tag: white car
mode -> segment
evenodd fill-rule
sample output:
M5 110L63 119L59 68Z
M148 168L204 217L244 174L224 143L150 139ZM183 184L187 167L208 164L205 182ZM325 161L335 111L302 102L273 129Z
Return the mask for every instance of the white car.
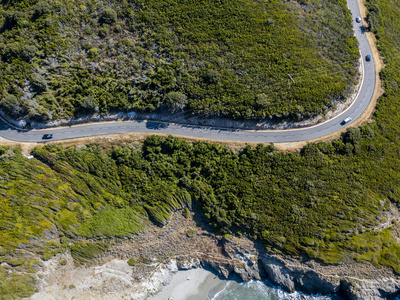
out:
M343 125L348 123L352 121L352 118L350 117L346 117L348 118L345 118L342 122Z

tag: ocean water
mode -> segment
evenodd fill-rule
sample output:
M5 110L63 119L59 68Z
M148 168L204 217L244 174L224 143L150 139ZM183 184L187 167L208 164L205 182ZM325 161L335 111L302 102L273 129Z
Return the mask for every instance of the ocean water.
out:
M298 292L292 293L288 293L277 287L272 286L267 282L256 281L252 281L245 283L238 283L234 281L229 281L226 285L224 289L215 295L211 300L340 300L341 298L336 296L306 295Z

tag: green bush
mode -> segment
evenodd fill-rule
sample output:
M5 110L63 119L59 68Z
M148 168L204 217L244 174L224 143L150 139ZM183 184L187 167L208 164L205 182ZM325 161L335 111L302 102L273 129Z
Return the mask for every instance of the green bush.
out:
M39 17L44 15L52 13L51 12L51 8L50 4L46 1L41 1L37 2L34 8L34 13L35 17Z
M186 206L183 210L182 215L183 213L183 215L187 220L190 216L190 212L188 208Z
M36 46L32 45L26 45L22 47L21 56L24 61L29 62L33 59L35 55L38 50Z
M133 267L134 266L136 265L136 260L132 258L130 258L130 260L129 258L127 262L128 264L128 265Z
M102 13L101 20L102 22L107 24L111 24L115 22L116 22L117 18L117 13L111 8L105 8Z
M120 24L116 24L114 28L114 32L119 33L121 33L123 29L121 25Z
M16 42L9 44L7 44L4 49L3 59L10 62L11 61L19 56L21 52L21 47L20 43Z
M5 96L1 102L2 107L9 113L14 116L18 116L21 112L22 111L21 102L15 95L10 95Z
M267 95L263 93L262 94L258 94L256 97L256 101L257 105L258 105L263 108L267 107L270 103L270 100L269 100Z
M182 109L186 106L187 100L187 96L180 92L170 92L165 95L165 102L167 105L176 109Z
M98 107L98 103L95 98L90 96L87 96L82 98L81 103L82 107L86 109L88 111L98 112L99 108Z
M99 53L99 49L97 48L93 48L89 49L88 53L88 57L91 59L96 59L98 57Z
M13 27L18 26L18 27L22 25L24 20L25 16L24 12L20 11L7 10L4 14L5 19L5 23L4 26L9 29L10 29Z
M41 93L46 91L47 89L47 85L46 80L42 75L36 74L38 75L34 75L31 79L31 85L36 93Z
M102 38L104 38L108 36L109 34L109 29L108 27L103 25L99 30L99 36Z
M208 69L206 73L205 78L207 82L212 84L216 84L221 81L222 77L222 75L217 71L212 69Z
M4 153L0 155L0 159L5 162L8 162L14 159L15 157L15 152L11 149L9 149L4 152Z

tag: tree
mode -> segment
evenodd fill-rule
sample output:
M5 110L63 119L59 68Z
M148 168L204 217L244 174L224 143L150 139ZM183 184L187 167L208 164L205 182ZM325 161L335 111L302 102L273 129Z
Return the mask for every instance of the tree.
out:
M267 95L263 93L256 95L256 101L257 105L263 108L267 107L270 103L270 100L269 100Z
M103 11L101 18L101 22L108 24L110 24L114 23L117 19L117 13L111 8L105 8Z
M18 57L21 52L21 48L20 43L16 42L8 44L7 44L4 49L3 59L10 62L13 59L17 57Z
M90 59L94 59L98 57L99 49L97 48L92 48L91 49L90 48L88 52L88 56Z
M34 75L32 79L31 80L31 84L35 92L40 94L41 93L47 90L47 85L46 81L44 77L38 74L35 77Z
M25 15L23 12L19 11L6 11L4 15L5 17L5 22L4 27L10 29L14 27L15 26L21 26L23 20L25 16Z
M31 60L35 55L38 49L33 45L25 45L22 49L21 54L21 58L27 62L30 62Z
M35 6L34 16L37 18L38 18L43 15L50 14L51 12L51 7L47 1L39 1Z
M344 136L344 143L350 143L353 145L360 143L362 136L361 137L361 132L359 128L348 128Z
M174 108L175 109L183 109L185 106L187 102L187 98L186 95L180 92L175 92L170 92L166 94L164 98L167 105Z
M81 106L87 110L89 111L93 111L98 112L99 110L98 104L95 98L91 96L85 96L87 97L83 97L81 101Z
M22 109L21 108L21 101L15 95L9 94L1 101L1 105L3 106L6 111L15 116L18 116L20 113Z
M221 74L217 71L212 69L208 69L210 70L207 70L205 78L208 83L215 84L219 82L222 78Z

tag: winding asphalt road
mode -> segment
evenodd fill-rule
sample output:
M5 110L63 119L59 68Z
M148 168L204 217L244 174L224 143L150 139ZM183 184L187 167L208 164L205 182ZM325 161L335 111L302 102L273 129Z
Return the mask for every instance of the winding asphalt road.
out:
M353 25L356 36L358 40L363 63L364 72L364 78L358 96L351 106L344 112L338 116L323 123L314 126L301 129L275 130L258 131L254 130L245 130L227 129L207 126L187 125L171 123L164 123L152 121L138 121L106 122L55 128L43 130L33 130L27 131L15 129L0 121L0 136L8 140L23 142L41 142L43 134L50 133L54 135L53 140L59 140L100 135L138 132L149 133L155 133L159 132L176 135L221 140L239 141L248 142L272 142L276 143L291 142L295 142L317 138L328 135L345 127L341 123L344 119L348 117L352 118L353 122L359 118L370 103L373 95L375 84L375 71L373 58L368 62L365 61L365 56L372 53L366 36L361 23L356 23L355 18L360 15L357 0L348 0L348 6L352 13Z

